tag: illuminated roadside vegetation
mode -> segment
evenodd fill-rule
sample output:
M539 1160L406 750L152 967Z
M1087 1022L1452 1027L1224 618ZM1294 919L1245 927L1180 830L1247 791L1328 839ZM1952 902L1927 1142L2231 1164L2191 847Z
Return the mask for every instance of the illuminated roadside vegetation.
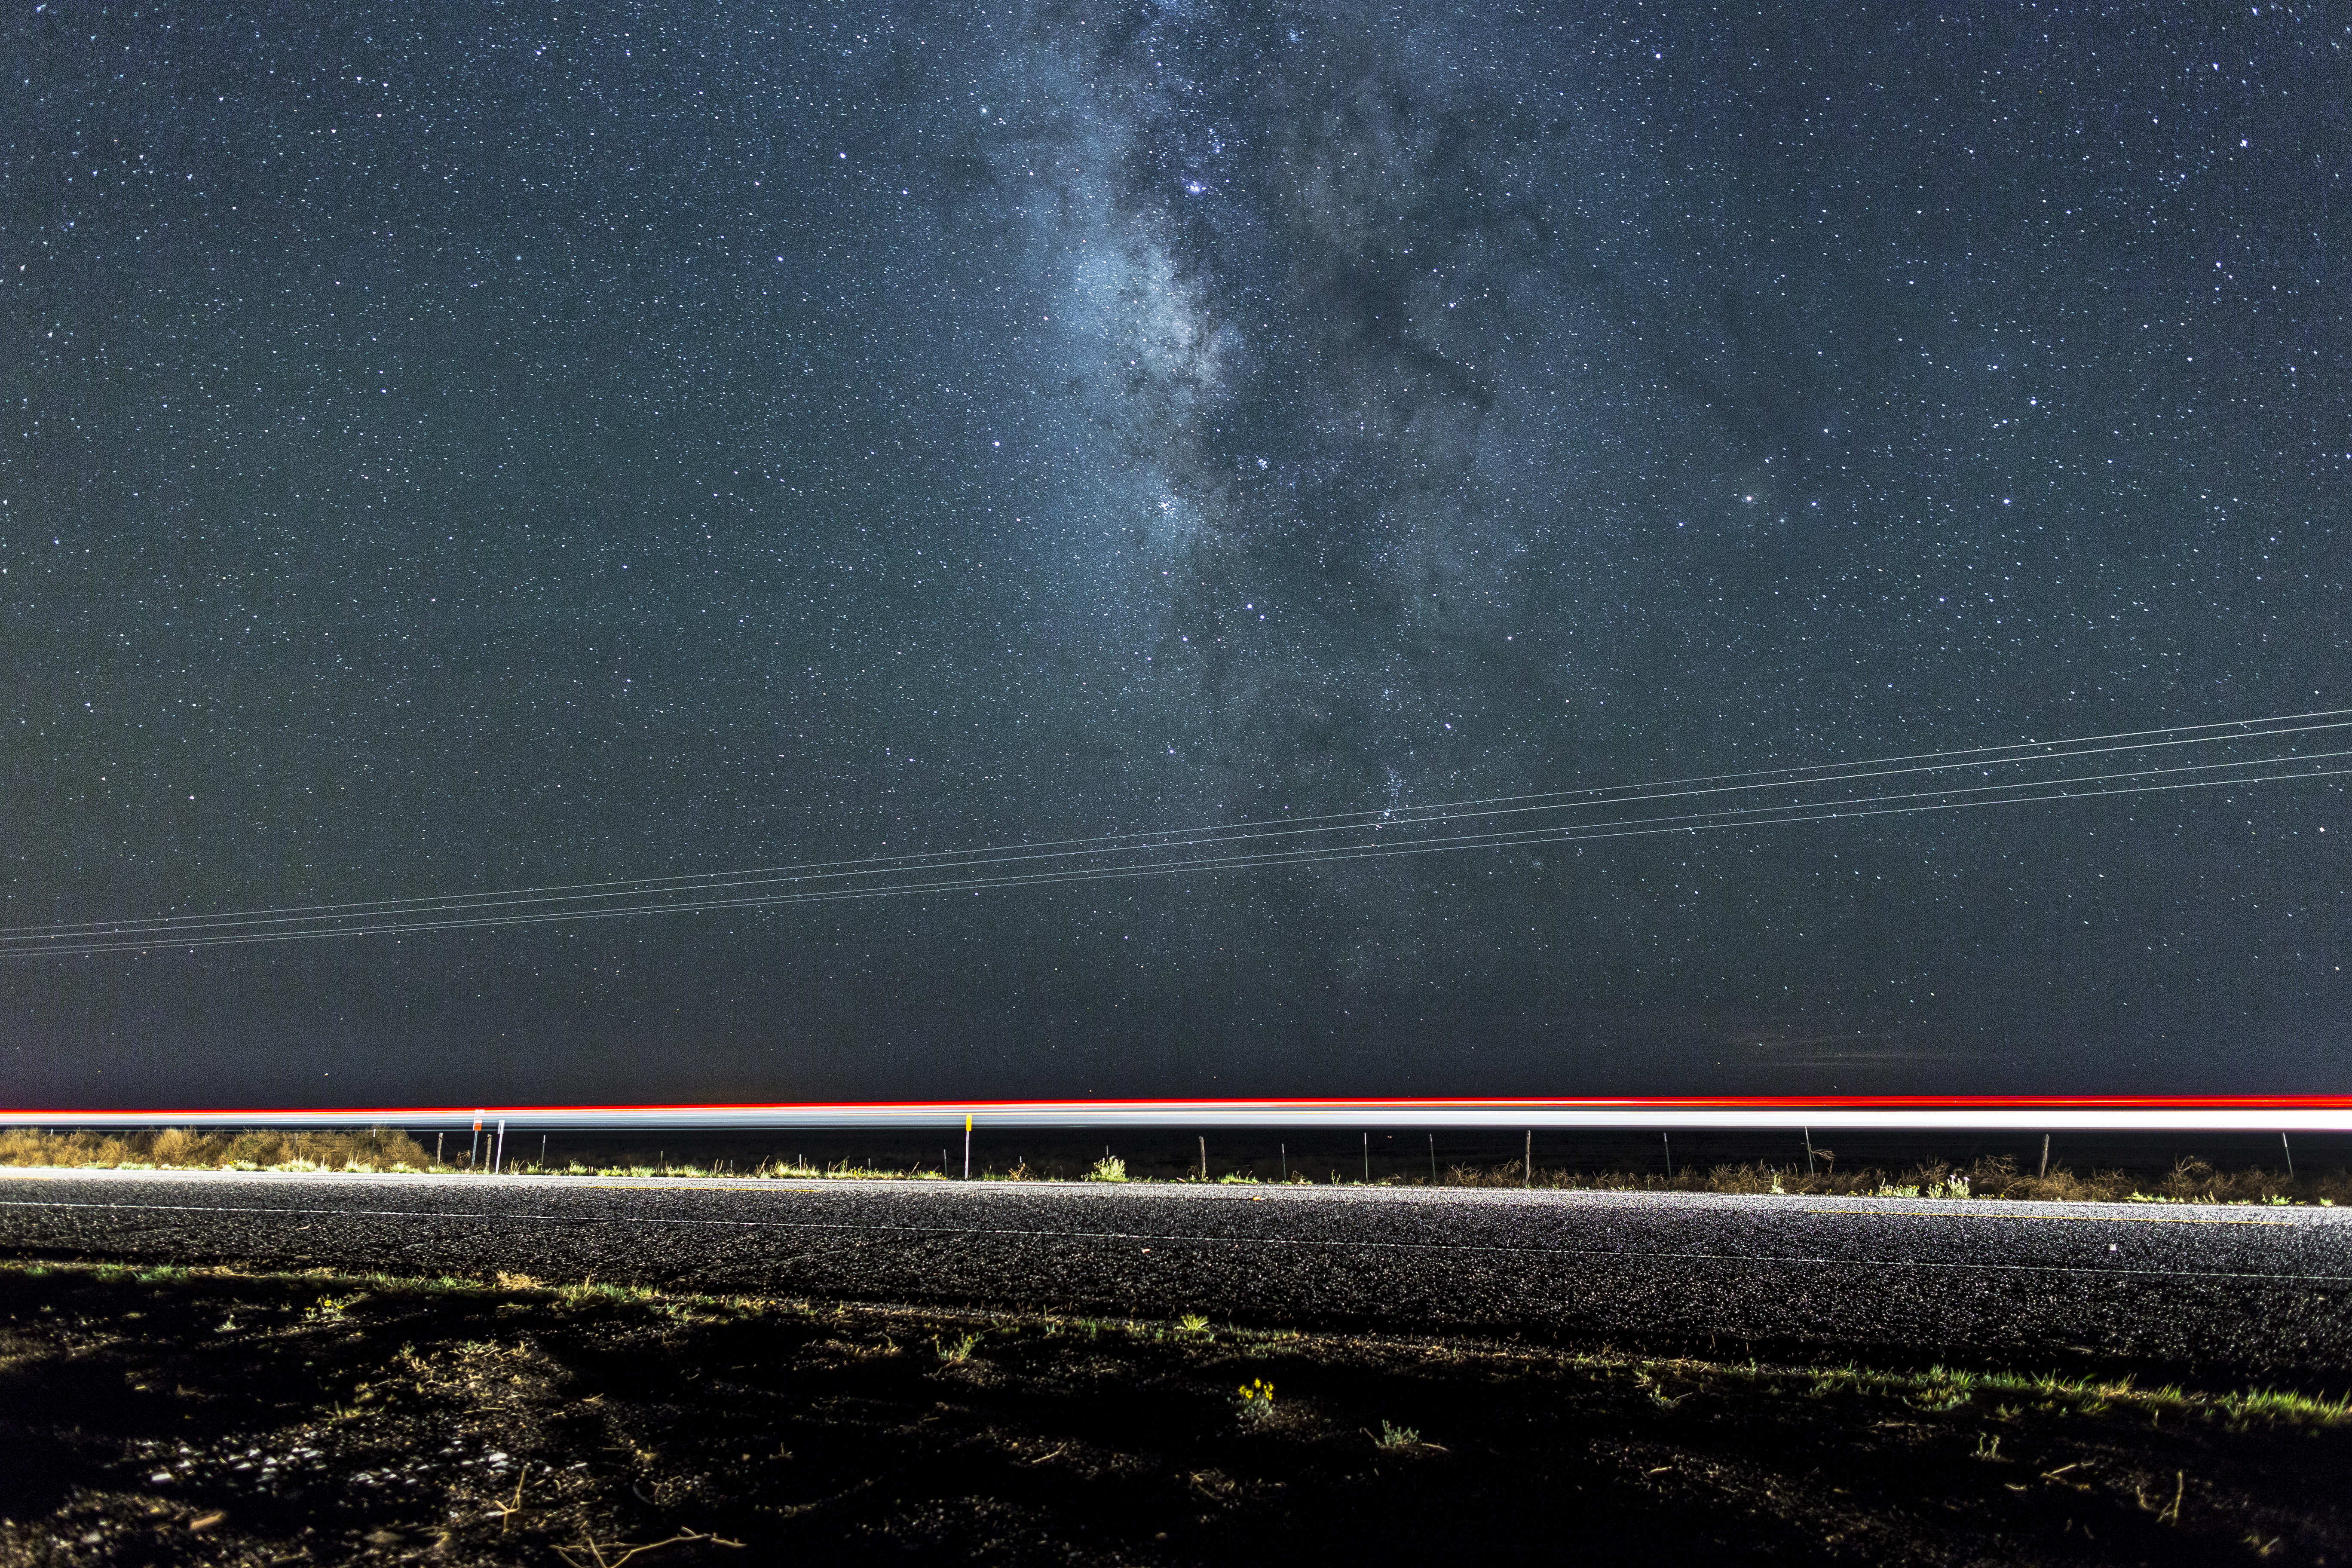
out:
M1384 1186L1832 1196L1864 1198L2334 1206L2352 1204L2352 1173L2339 1169L2287 1175L2264 1169L2221 1170L2200 1160L2184 1159L2161 1174L2112 1169L2078 1173L2062 1164L2038 1174L2002 1156L1960 1166L1933 1161L1899 1171L1877 1167L1806 1171L1801 1165L1719 1164L1664 1173L1536 1167L1531 1175L1517 1161L1489 1166L1453 1165L1436 1178L1385 1175L1370 1184ZM175 1128L110 1133L16 1128L0 1131L0 1167L465 1174L474 1169L462 1148L445 1160L399 1129L197 1131ZM636 1178L748 1178L779 1180L943 1181L938 1167L814 1163L796 1156L755 1162L595 1163L521 1159L523 1139L513 1139L503 1169L506 1173ZM1109 1155L1081 1173L1035 1169L1024 1163L975 1172L975 1179L997 1184L1078 1178L1094 1183L1151 1184L1153 1177L1130 1173L1124 1161ZM1210 1185L1282 1185L1237 1170L1213 1173ZM1288 1186L1311 1184L1304 1173L1293 1173ZM1197 1173L1172 1184L1202 1184Z
M205 1131L179 1128L106 1133L12 1128L0 1131L0 1167L268 1170L288 1172L424 1172L433 1165L431 1155L406 1132L389 1129L295 1131L270 1129Z
M1851 1363L1654 1356L1607 1349L1591 1351L1216 1324L1195 1313L1171 1319L1076 1316L1015 1310L902 1306L689 1291L609 1282L554 1283L521 1274L414 1276L319 1268L294 1270L0 1259L0 1279L61 1280L274 1295L298 1306L303 1324L357 1322L405 1300L444 1298L523 1312L623 1307L668 1323L807 1322L835 1326L865 1322L898 1340L929 1343L942 1364L963 1365L984 1342L993 1350L1022 1340L1129 1342L1213 1351L1219 1360L1246 1354L1272 1362L1314 1357L1339 1344L1377 1347L1457 1363L1541 1363L1624 1383L1663 1408L1674 1408L1691 1394L1750 1389L1779 1396L1888 1395L1922 1411L1948 1413L1969 1405L1999 1419L2028 1413L2189 1417L2239 1429L2256 1424L2327 1429L2352 1427L2352 1399L2258 1385L2200 1390L2121 1377L1939 1366L1906 1369Z
M2352 1202L2352 1173L2338 1170L2288 1175L2255 1167L2229 1173L2197 1159L2183 1159L2162 1175L2113 1169L2082 1173L2055 1164L2044 1174L2019 1170L2014 1160L2003 1155L1960 1167L1936 1161L1898 1172L1872 1168L1806 1172L1801 1165L1720 1164L1675 1174L1573 1172L1536 1167L1531 1184L1518 1163L1486 1168L1454 1167L1439 1184L1459 1186L1874 1197L2067 1202L2335 1205Z
M478 1167L461 1133L449 1157L439 1158L412 1135L398 1129L200 1131L180 1128L106 1133L14 1127L0 1131L0 1167L145 1170L227 1170L288 1173L467 1173ZM515 1138L502 1167L504 1173L651 1177L744 1176L807 1179L943 1179L938 1170L867 1167L845 1162L826 1166L778 1159L741 1169L726 1161L711 1166L676 1163L595 1164L569 1162L541 1163L522 1157L522 1139ZM988 1179L1030 1180L1025 1166ZM486 1139L478 1162L488 1161Z

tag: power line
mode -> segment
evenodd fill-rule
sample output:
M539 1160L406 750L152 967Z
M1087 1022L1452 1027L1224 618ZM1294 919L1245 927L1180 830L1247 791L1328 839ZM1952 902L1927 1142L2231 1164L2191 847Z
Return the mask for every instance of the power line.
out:
M2064 760L2105 752L2273 737L2347 727L2343 710L2011 745L1627 785L1245 822L1220 827L1167 830L701 874L249 910L0 929L0 948L14 939L47 943L81 935L118 936L396 918L535 904L575 904L591 900L641 900L769 883L902 876L924 869L1072 858L1394 826L1717 794L1851 782L1869 778ZM2149 735L2174 737L2120 747L2092 743Z
M639 899L667 891L689 893L761 881L888 875L930 866L1070 858L1318 833L1343 833L1375 825L1405 825L1620 804L1632 799L1664 799L1990 766L2012 766L2095 754L2258 739L2352 727L2352 708L2038 742L2031 742L1605 786L1205 826L732 870L173 916L0 928L0 942L21 937L180 931L250 923L304 921L602 898Z
M1404 816L1394 812L1333 814L1299 829L1112 835L1102 838L685 878L575 885L577 892L553 889L204 916L0 931L0 957L58 956L522 925L963 891L980 892L1188 873L1312 865L1358 859L1705 831L2342 776L2352 769L2315 765L2352 758L2352 749L2122 769L2116 772L1710 807L1688 811L1504 827L1464 834L1407 837L1414 830L1549 807L1518 806L1498 811L1477 800ZM1745 777L1763 781L1738 788L1810 790L1895 775L1992 765L1988 747L1923 755L1974 758L1933 767L1864 770L1892 759ZM1721 789L1634 787L1495 799L1646 806L1723 793ZM2051 762L2187 742L2091 747L2058 741L2031 761ZM2261 739L2348 726L2321 723L2202 737L2206 740ZM1311 837L1320 841L1205 854L1230 846ZM1368 839L1333 843L1330 834L1353 831ZM1175 858L1133 860L1173 849Z

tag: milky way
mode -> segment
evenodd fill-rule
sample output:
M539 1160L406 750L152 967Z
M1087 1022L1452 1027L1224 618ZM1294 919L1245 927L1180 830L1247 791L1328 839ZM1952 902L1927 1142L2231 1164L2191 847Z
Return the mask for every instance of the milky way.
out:
M8 925L463 892L1361 810L2345 706L2347 247L2341 22L2282 6L2185 22L1826 9L1739 20L1613 5L1558 16L1442 6L634 7L540 5L434 14L368 5L197 15L53 5L7 21L0 129L0 888ZM29 1103L940 1095L2336 1089L2351 1056L2341 781L861 903L0 963L7 1095Z

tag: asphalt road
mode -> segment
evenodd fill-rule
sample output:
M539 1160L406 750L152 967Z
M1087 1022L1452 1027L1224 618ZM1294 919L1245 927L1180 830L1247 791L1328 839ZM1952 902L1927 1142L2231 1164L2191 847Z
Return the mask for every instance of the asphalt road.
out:
M2352 1367L2352 1211L1435 1189L357 1176L63 1172L0 1173L0 1254L83 1259L373 1270L405 1275L524 1273L548 1283L598 1279L686 1289L1167 1319L1190 1311L1244 1325L1537 1339L1667 1352L2136 1371L2213 1384L2255 1375L2341 1392Z

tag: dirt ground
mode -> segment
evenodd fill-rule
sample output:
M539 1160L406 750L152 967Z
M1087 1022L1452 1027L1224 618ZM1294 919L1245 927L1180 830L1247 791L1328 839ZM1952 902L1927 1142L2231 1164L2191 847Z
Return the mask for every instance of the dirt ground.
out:
M2352 1563L2352 1418L2340 1403L2003 1377L1657 1361L1558 1348L1248 1332L1192 1321L1103 1321L673 1296L595 1287L159 1271L17 1261L0 1265L0 1561L11 1563L564 1563L575 1568L907 1560L1014 1564L1216 1563L1294 1558L1443 1563L1507 1546L1572 1561L2013 1563Z

